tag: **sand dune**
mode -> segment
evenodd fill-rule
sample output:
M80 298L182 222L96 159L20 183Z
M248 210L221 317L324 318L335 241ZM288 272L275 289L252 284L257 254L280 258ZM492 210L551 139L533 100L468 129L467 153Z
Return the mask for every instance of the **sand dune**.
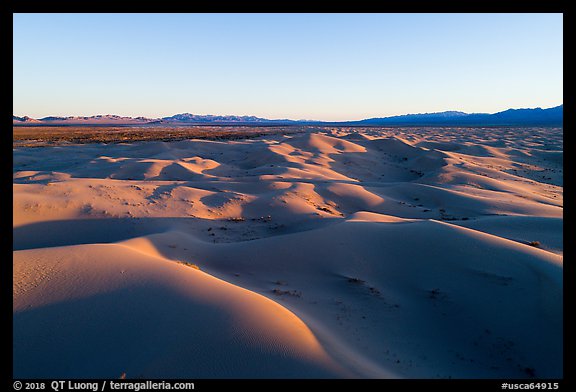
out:
M117 377L124 372L130 377L235 378L239 377L322 378L562 378L563 147L561 129L483 129L407 130L334 128L289 135L270 135L255 139L223 142L198 140L84 145L14 149L14 378Z

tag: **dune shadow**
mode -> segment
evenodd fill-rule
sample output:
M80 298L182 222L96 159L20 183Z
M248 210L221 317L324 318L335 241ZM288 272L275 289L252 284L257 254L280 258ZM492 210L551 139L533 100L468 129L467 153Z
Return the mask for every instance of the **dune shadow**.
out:
M318 229L339 222L339 219L326 219L317 220L304 216L297 220L280 224L274 221L268 221L264 218L247 218L241 221L231 221L227 219L209 219L194 217L101 218L60 220L31 223L13 228L13 251L55 247L104 243L114 243L140 237L172 231L179 231L195 237L202 241L209 243L220 243L241 242L305 231Z
M172 191L180 186L175 184L170 184L172 185L161 185L156 187L153 191L151 195L145 197L146 200L153 202L160 200L165 196L170 196Z
M147 235L164 232L171 229L177 221L190 220L195 218L107 218L103 219L82 219L62 220L33 223L13 228L13 251L47 247L51 247L98 243L110 243Z
M207 301L190 296L184 296L177 290L150 279L142 283L131 283L113 291L94 294L87 297L66 300L17 312L13 316L13 376L19 378L118 378L124 372L130 378L145 378L166 377L170 378L193 377L203 378L220 377L257 377L265 373L267 377L284 378L296 374L309 377L329 377L329 373L284 355L280 352L268 352L234 337L234 327L230 322L230 310L217 307ZM215 351L213 347L226 347Z

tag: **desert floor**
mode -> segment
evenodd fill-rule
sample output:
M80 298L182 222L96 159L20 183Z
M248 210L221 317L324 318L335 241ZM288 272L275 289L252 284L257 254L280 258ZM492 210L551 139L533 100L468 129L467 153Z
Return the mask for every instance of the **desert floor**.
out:
M13 321L14 377L117 378L124 372L128 378L293 378L557 378L563 376L562 272L563 268L563 129L525 128L427 128L385 129L317 128L287 135L271 134L235 141L194 140L75 144L32 148L15 145L13 188Z

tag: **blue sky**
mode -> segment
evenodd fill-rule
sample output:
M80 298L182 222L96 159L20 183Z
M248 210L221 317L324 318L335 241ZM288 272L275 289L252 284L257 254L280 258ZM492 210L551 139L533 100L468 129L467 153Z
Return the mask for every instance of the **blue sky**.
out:
M563 14L14 14L13 114L31 116L112 114L155 117L172 115L177 113L254 115L269 118L313 119L339 121L411 113L457 110L468 112L495 112L512 107L550 107L563 103Z

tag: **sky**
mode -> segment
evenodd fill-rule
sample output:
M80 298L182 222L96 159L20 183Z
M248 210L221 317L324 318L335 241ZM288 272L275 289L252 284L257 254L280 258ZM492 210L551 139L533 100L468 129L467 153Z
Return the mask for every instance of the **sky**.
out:
M38 118L52 115L65 116L108 114L131 116L161 117L182 113L225 115L251 115L273 119L287 118L337 121L451 110L492 113L510 108L551 107L563 104L563 14L13 14L13 114Z

